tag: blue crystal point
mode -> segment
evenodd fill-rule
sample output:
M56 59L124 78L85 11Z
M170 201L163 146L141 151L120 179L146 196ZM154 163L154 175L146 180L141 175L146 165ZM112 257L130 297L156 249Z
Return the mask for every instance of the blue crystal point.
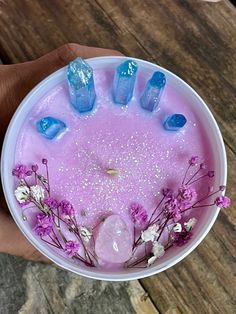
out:
M112 91L113 101L118 104L125 105L130 101L133 95L133 92L136 79L136 75L138 67L136 62L132 60L127 60L118 66L116 70L115 75L113 82L113 86Z
M164 122L164 127L166 130L175 131L179 130L181 128L186 124L187 120L184 115L180 114L175 114L168 116Z
M95 89L94 85L93 72L92 68L85 61L78 57L73 61L70 62L67 69L67 77L70 97L71 103L75 110L81 113L87 112L92 110L93 108L96 97Z
M53 139L59 136L66 128L66 124L60 120L49 116L47 117L45 117L38 121L37 120L36 127L38 132L48 139L52 140Z
M154 73L152 77L147 83L144 91L143 94L140 99L141 106L145 109L152 112L152 111L157 110L161 97L163 91L166 83L166 78L163 72L158 71Z

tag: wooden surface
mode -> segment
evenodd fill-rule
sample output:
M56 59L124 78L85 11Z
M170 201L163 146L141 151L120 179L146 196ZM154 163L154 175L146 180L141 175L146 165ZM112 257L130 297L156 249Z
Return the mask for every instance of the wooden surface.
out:
M54 267L29 262L5 255L0 255L0 314L29 313L149 313L236 313L236 231L235 189L236 183L236 108L235 104L236 66L236 10L228 0L213 3L196 0L118 0L75 1L71 0L18 0L16 1L0 1L0 57L3 63L15 63L33 59L67 42L78 42L82 44L116 49L127 55L150 60L163 66L177 74L197 90L210 107L222 131L228 156L229 172L227 192L234 202L230 209L223 210L213 228L201 245L188 257L172 268L158 275L137 281L122 283L113 283L94 281L80 277Z

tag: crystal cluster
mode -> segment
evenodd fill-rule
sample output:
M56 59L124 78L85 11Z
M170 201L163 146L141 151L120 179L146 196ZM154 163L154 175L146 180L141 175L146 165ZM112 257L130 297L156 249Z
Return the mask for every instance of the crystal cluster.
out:
M67 71L67 76L71 103L75 110L81 113L87 112L92 110L95 102L96 96L95 89L94 85L93 72L92 68L85 61L78 57L73 61L69 63Z

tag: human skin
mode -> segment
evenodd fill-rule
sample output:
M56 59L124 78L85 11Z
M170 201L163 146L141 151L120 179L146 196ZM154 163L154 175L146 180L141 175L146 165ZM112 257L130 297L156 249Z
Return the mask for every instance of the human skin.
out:
M78 44L66 44L34 61L10 65L0 65L0 126L0 143L1 148L6 130L11 118L21 101L32 88L39 82L51 73L64 66L70 61L74 59L78 56L85 58L113 55L123 55L119 52L114 50L82 46ZM11 217L6 204L1 185L0 186L0 252L22 257L26 259L38 261L48 261L45 257L38 252L27 240L20 231Z

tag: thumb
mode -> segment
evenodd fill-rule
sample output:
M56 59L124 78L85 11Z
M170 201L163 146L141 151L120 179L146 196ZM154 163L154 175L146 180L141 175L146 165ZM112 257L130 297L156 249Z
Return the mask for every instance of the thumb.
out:
M79 56L82 58L87 58L99 56L117 55L119 56L123 55L119 52L114 50L99 48L84 46L77 44L70 43L66 44L39 58L34 61L18 64L21 78L23 81L27 80L27 85L26 89L30 89L40 81L53 72L62 67L66 65L75 58Z

